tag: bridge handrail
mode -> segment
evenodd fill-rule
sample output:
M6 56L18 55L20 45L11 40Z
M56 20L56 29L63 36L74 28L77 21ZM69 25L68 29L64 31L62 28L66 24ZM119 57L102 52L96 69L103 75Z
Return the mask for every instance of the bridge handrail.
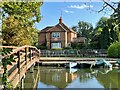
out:
M19 47L16 46L0 46L0 50L2 48L8 48L15 49Z
M32 46L27 45L20 47L7 46L2 46L2 48L17 48L15 49L14 50L14 51L7 55L3 56L2 55L2 59L10 56L17 53L17 52L26 48L31 48L35 49L40 55L40 49L39 51L36 47ZM1 48L1 47L0 46L0 48Z

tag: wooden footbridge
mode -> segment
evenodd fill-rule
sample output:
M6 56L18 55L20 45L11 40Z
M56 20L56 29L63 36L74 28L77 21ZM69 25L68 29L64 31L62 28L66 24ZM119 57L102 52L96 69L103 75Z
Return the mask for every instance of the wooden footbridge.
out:
M14 57L12 58L16 61L11 63L13 64L11 65L7 65L8 76L7 81L8 82L10 82L13 86L13 88L15 88L19 82L26 73L29 68L37 62L39 62L40 53L38 49L32 46L30 46L26 45L21 47L7 46L0 46L0 50L1 49L5 48L12 49L12 52L4 56L2 56L1 60L2 58L2 60L9 57L13 55ZM2 65L0 72L0 74L4 74L4 69Z

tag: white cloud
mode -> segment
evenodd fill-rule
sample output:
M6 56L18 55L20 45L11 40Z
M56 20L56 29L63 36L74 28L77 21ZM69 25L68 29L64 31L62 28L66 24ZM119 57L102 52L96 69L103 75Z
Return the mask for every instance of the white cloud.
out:
M75 13L72 11L64 10L65 13Z
M72 5L67 7L69 8L80 9L89 8L93 8L93 6L92 5L88 5L82 4L84 5Z

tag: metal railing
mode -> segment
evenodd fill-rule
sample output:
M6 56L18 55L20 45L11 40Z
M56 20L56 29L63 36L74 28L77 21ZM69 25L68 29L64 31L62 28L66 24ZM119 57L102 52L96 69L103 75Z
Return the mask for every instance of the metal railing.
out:
M88 49L86 50L80 49L82 50L70 49L68 50L41 50L41 56L44 57L107 57L107 50L103 49L95 50Z

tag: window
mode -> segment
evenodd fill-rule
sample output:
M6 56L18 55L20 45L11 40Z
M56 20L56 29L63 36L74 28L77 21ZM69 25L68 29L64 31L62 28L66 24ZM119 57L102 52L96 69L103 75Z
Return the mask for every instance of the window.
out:
M51 48L61 48L61 43L59 42L57 43L51 43Z
M54 32L53 34L52 32L52 37L55 38L59 38L60 37L60 33L58 32Z

